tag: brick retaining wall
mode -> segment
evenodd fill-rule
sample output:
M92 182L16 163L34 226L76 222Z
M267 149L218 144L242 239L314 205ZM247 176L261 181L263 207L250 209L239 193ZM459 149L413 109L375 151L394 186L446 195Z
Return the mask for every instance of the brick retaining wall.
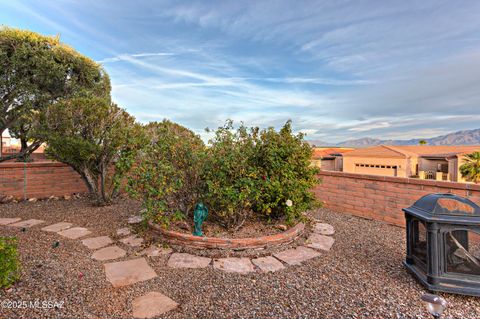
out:
M0 164L0 196L13 195L16 199L39 198L47 198L51 196L57 196L70 195L74 193L86 193L87 189L81 178L75 171L65 164L54 162L48 162L16 163L9 162Z
M480 205L480 185L404 178L356 174L340 172L323 171L318 174L323 182L314 189L317 198L325 202L326 207L341 212L372 219L381 220L395 225L404 226L404 215L401 209L411 205L422 196L433 193L452 193L467 198Z

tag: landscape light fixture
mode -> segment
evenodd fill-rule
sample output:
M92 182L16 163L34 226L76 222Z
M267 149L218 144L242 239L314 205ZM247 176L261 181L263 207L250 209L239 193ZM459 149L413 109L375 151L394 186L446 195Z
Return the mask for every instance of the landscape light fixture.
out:
M447 303L445 299L439 296L431 294L426 294L422 295L421 300L426 304L428 312L434 317L432 318L440 318L444 311L447 306Z

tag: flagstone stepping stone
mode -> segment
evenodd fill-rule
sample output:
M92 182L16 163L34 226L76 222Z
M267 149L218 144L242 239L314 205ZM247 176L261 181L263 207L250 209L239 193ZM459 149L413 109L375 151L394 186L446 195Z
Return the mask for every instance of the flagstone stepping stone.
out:
M197 256L185 253L173 253L170 257L167 263L167 266L173 268L204 268L208 266L211 262L211 258Z
M132 303L133 313L133 318L152 318L158 316L174 309L178 307L178 303L177 303L168 297L158 292L150 292L145 295L140 297L135 298Z
M316 223L313 232L322 235L333 235L335 232L334 227L328 224L324 223Z
M142 242L143 242L143 238L139 237L135 236L137 235L134 235L130 236L119 241L121 242L132 247L136 247L141 246Z
M116 231L116 234L119 236L127 236L131 234L131 230L127 227L123 228L121 228Z
M155 245L153 245L149 247L140 252L140 255L145 255L149 257L157 257L163 255L167 255L173 252L171 248L165 248L159 247Z
M115 262L104 264L105 272L107 280L115 287L120 287L130 285L139 282L148 280L157 277L157 275L153 269L149 266L145 258L139 258L137 259L129 260L125 261Z
M271 256L266 256L268 257L262 257L254 259L252 259L252 263L258 267L259 267L261 271L266 272L274 272L285 268L283 264L280 261L275 258Z
M213 267L220 270L227 272L246 273L254 271L254 267L249 258L240 258L230 257L228 258L223 258L214 260Z
M96 251L92 254L92 258L96 260L103 261L117 259L125 256L126 255L126 251L121 248L117 246L108 246L110 247L105 247L100 249Z
M42 220L32 219L28 219L30 220L26 220L18 222L13 224L9 224L9 226L20 227L27 228L46 222Z
M329 251L333 244L335 240L331 237L313 233L308 239L309 244L305 245L308 247L321 250Z
M0 225L6 225L11 224L17 222L21 220L21 218L0 218Z
M72 223L64 222L58 222L60 223L53 224L42 228L41 230L49 232L58 232L69 228L73 225Z
M303 246L299 246L299 247L274 254L274 257L290 265L298 265L307 260L320 256L320 253L312 249Z
M99 237L88 238L83 240L82 239L82 243L90 249L98 249L109 245L113 243L113 241L107 236L101 236Z
M137 224L142 222L143 220L144 219L140 216L132 216L128 218L128 223L131 224Z
M71 228L58 232L57 233L62 236L71 239L77 239L88 235L92 233L88 229L81 227L74 227L72 228Z

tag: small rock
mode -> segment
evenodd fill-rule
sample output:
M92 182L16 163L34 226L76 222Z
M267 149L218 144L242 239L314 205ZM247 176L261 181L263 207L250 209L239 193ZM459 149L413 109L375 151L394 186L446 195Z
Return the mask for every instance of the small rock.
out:
M173 252L171 248L166 248L166 249L153 245L149 247L140 252L140 255L145 255L148 257L157 257L163 255L167 255Z
M189 232L191 231L191 227L190 226L187 222L183 221L181 222L179 222L175 225L181 229L185 230Z
M282 224L280 224L275 227L280 230L285 231L287 230L287 226Z
M131 234L131 230L127 227L123 228L121 228L116 231L116 234L119 236L127 236Z
M29 198L28 201L33 203L37 202L37 198Z
M143 220L144 219L140 216L131 216L130 218L129 216L128 223L131 224L137 224L142 222Z
M130 236L121 240L120 241L124 244L128 245L132 247L136 247L141 246L142 242L143 242L143 238L139 237L135 236L137 235L133 235L131 236Z
M316 233L312 233L308 239L309 243L305 246L319 250L322 250L329 251L332 246L334 242L334 238L327 236L321 235Z
M64 195L63 198L65 200L70 200L71 198L71 196L69 195Z
M324 223L316 223L314 226L314 232L321 235L333 235L335 232L334 227L328 224Z
M2 203L4 204L9 203L15 200L14 196L10 195L6 195L8 196L4 196L1 200L1 204Z

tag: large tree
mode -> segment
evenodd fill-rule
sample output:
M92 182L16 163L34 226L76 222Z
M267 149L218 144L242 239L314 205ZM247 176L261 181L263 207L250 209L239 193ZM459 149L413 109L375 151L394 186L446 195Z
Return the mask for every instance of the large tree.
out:
M22 140L22 146L21 153L2 158L0 148L0 161L16 158L24 159L44 142L35 138L30 134L32 127L31 123L46 107L68 98L89 94L109 99L110 91L110 82L108 76L100 66L90 59L80 54L73 49L60 42L59 37L45 36L33 32L4 27L0 27L0 134L8 129L13 136Z
M80 174L97 205L109 204L116 196L122 183L121 179L129 170L134 163L137 149L143 142L142 127L136 123L134 118L125 111L106 99L97 97L80 97L50 105L41 116L38 132L47 144L46 152L48 156L56 160L67 164Z
M463 177L469 181L476 183L480 183L480 151L478 152L474 152L470 154L465 155L463 161L464 159L464 163L460 166L460 171Z

